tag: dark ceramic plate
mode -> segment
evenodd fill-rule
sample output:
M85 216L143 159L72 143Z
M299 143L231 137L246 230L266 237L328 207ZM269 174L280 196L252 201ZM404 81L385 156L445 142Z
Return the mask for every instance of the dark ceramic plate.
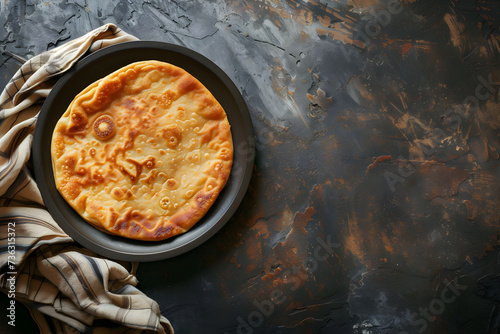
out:
M89 55L80 61L59 80L44 103L40 113L34 135L33 154L36 180L47 208L57 223L77 242L101 255L118 260L135 261L155 261L179 255L198 246L207 240L226 224L241 202L249 184L252 172L254 152L254 133L247 107L241 95L229 77L211 61L199 54L186 48L161 42L138 41L123 43L105 48ZM50 151L51 137L56 123L76 95L88 85L114 71L133 62L150 59L164 61L183 68L199 80L210 90L226 111L231 127L234 149L233 167L228 182L216 201L204 217L188 232L167 240L155 242L137 241L107 234L96 229L86 222L69 206L56 189L53 174Z

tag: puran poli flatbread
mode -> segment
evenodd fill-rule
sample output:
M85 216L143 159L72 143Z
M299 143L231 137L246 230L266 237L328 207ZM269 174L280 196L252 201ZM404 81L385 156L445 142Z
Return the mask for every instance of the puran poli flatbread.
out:
M225 111L211 93L195 78L183 69L167 63L156 61L143 61L128 65L93 83L77 95L55 126L51 144L51 153L56 187L66 201L88 222L105 232L139 240L163 240L187 231L204 216L216 199L228 180L233 160L233 147L229 123Z

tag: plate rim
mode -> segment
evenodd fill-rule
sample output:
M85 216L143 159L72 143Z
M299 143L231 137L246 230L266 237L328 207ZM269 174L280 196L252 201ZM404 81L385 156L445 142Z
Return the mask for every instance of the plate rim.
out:
M255 135L248 107L245 100L234 83L224 71L212 61L203 55L191 49L179 45L156 41L129 41L118 44L108 46L85 55L60 77L45 100L37 117L37 124L34 131L32 152L34 167L35 180L42 196L46 208L56 222L73 240L96 253L112 259L139 262L147 262L161 260L177 256L187 252L201 245L213 236L228 222L242 202L247 191L251 179L255 155ZM224 200L228 201L226 208L217 221L213 222L210 228L189 238L189 232L194 229L200 222L182 235L161 241L141 241L108 235L103 237L117 238L126 244L128 242L145 249L142 253L119 250L108 245L96 243L78 231L64 216L53 197L61 196L58 191L54 196L49 188L51 180L46 180L43 174L47 172L43 162L42 155L46 148L43 144L42 137L48 135L46 125L51 114L50 109L63 89L65 84L94 62L104 57L123 52L138 52L145 49L155 49L160 52L175 53L202 66L212 76L216 76L230 93L238 108L234 111L242 120L242 125L244 132L244 140L233 144L235 151L240 144L245 143L245 161L237 168L242 168L243 177L238 179L240 184L235 195ZM148 246L168 243L175 238L187 239L185 242L163 251L146 251ZM232 170L227 183L214 204L219 200L226 189L234 174ZM99 234L106 233L98 230L91 226L95 233ZM101 78L115 70L100 75ZM233 127L230 128L233 135ZM142 247L136 245L142 243ZM52 175L52 165L50 169ZM80 217L81 221L86 222Z

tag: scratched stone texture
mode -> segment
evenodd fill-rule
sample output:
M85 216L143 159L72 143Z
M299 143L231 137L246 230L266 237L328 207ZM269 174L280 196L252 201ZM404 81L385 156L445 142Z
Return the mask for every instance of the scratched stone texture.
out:
M224 70L235 83L249 107L256 135L256 158L251 184L240 208L226 226L202 246L176 258L139 265L139 287L159 302L163 314L170 319L178 333L500 333L500 167L499 163L500 143L500 3L495 0L392 0L286 1L282 0L208 1L4 1L0 2L0 87L4 87L23 60L55 47L105 23L112 23L143 40L156 40L186 46L208 57ZM26 311L18 310L23 319L18 328L9 328L3 316L0 329L1 333L24 333L36 330ZM2 295L2 308L7 306L7 298Z

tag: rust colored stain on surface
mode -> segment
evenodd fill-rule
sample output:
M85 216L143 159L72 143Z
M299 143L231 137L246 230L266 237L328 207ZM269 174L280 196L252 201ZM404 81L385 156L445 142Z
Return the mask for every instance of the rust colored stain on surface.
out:
M290 232L284 241L277 244L273 249L276 258L286 269L295 266L300 266L307 254L308 243L306 242L307 238L307 232L305 229L305 225L310 221L312 216L316 212L314 208L310 207L305 210L304 213L297 212L294 217Z
M444 17L444 21L447 25L449 29L450 33L450 39L453 45L458 48L462 51L464 50L464 43L466 42L461 34L464 32L465 28L464 24L457 20L456 14L446 13Z
M467 217L473 219L478 224L493 227L500 229L499 223L500 221L500 202L499 198L500 194L500 184L498 181L498 174L492 171L481 170L476 172L468 179L463 184L461 188L465 193L469 195L469 201L465 202L468 210L467 213ZM496 235L492 235L491 238L494 239Z
M400 53L403 54L405 54L409 52L412 47L412 45L409 41L408 43L406 43L402 45Z
M381 155L383 156L374 157L373 160L374 162L367 167L365 175L368 175L368 173L371 169L375 168L378 164L385 161L389 161L393 159L391 155Z
M423 189L424 195L427 200L431 200L436 197L450 197L455 195L458 193L458 189L461 183L471 176L471 173L465 170L459 169L454 167L450 167L440 164L424 163L418 170L421 179L423 183Z
M320 88L319 87L316 91L316 96L313 95L309 93L306 94L307 98L314 104L325 110L326 110L331 103L332 103L333 99L332 97L327 97L325 91L324 91Z

